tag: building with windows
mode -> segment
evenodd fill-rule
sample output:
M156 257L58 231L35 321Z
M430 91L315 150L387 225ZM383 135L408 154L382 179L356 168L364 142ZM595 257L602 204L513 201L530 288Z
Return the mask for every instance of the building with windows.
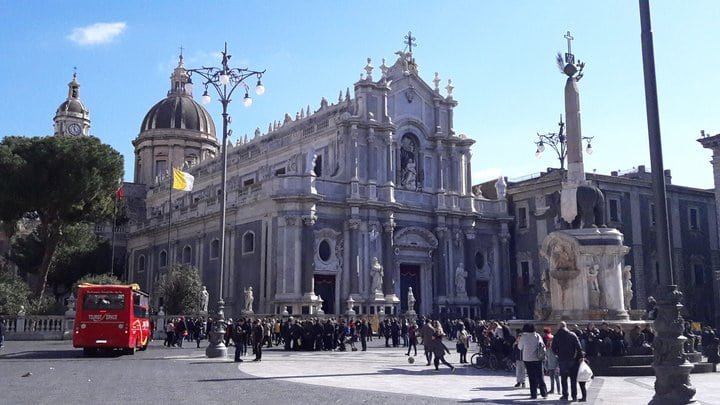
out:
M684 294L684 304L689 319L720 325L719 285L715 275L720 268L718 253L718 231L714 191L672 185L670 171L666 171L667 191L674 279ZM605 223L623 233L625 245L632 248L625 258L625 264L632 266L631 277L633 294L631 309L645 309L647 297L659 294L659 270L655 255L655 220L651 174L642 166L624 173L613 172L610 176L587 172L587 179L603 191L605 198ZM520 179L508 181L507 194L509 213L516 219L510 229L512 236L511 253L512 295L517 304L518 317L532 317L541 274L548 269L548 262L539 255L539 249L546 235L558 229L556 218L541 218L553 201L552 194L560 189L565 170L550 169L546 172ZM479 185L485 195L493 196L491 184Z
M357 314L399 313L407 310L407 291L412 287L417 314L448 313L485 317L511 315L509 226L512 222L505 200L477 197L471 191L471 137L456 132L453 126L454 97L450 79L442 90L437 72L431 85L423 80L412 52L399 52L395 63L374 68L369 58L362 77L333 103L323 98L316 110L304 108L277 121L228 147L226 252L224 278L219 278L221 165L213 119L185 88L188 77L182 58L172 75L169 94L147 112L135 141L135 186L145 188L144 206L136 208L129 226L127 249L129 279L152 293L159 276L175 263L187 263L198 267L212 301L216 303L221 282L228 316L235 316L244 308L244 290L253 287L255 313L342 314L352 307ZM174 167L181 168L196 177L192 192L170 191L166 173ZM373 286L373 258L381 265L381 279Z

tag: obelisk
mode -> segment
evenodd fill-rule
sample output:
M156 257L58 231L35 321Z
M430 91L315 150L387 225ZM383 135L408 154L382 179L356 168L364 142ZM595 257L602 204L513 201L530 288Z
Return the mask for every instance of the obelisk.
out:
M566 178L562 185L561 198L561 216L567 223L572 223L578 213L576 195L578 186L586 183L582 152L582 139L578 82L583 75L584 63L576 62L571 50L571 42L574 38L568 33L564 36L567 40L568 50L563 59L558 53L558 65L563 66L562 70L568 77L566 81L564 92L565 99L566 137L568 170Z

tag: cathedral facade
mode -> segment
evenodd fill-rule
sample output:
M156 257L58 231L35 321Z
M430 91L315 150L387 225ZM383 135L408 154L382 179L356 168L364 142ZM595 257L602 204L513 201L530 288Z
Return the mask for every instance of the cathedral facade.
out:
M398 314L413 308L419 314L446 313L487 317L512 315L515 306L510 296L509 257L509 217L505 198L486 199L471 192L471 146L475 141L453 130L453 83L441 88L437 72L431 85L422 80L412 52L400 52L394 65L374 68L369 60L359 81L333 104L323 98L317 110L304 109L277 122L227 148L226 224L224 269L220 278L220 201L222 164L215 126L208 112L184 88L189 76L181 60L172 75L169 95L149 110L135 141L135 187L144 187L144 207L129 225L127 246L128 278L152 294L159 276L176 263L187 263L197 267L214 303L223 295L228 316L236 316L246 307L244 291L252 287L254 313L345 314L350 308L357 314ZM195 176L194 188L188 192L171 190L165 174L175 166ZM408 290L412 289L415 306L408 309Z

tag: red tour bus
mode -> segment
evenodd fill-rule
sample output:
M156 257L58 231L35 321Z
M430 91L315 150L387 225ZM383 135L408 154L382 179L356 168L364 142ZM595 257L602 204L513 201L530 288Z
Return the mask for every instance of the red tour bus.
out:
M78 289L77 305L73 337L73 347L83 348L85 354L90 354L96 351L103 350L122 349L125 353L134 354L136 349L143 350L147 348L150 339L149 298L148 294L141 291L138 284L124 285L95 285L86 283L80 285Z

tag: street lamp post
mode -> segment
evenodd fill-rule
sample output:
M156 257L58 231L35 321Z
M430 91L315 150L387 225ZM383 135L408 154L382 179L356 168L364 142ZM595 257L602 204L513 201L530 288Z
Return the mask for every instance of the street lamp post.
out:
M559 133L549 133L543 134L537 133L538 139L535 143L537 147L535 155L538 158L542 157L546 144L550 146L555 152L560 163L560 170L564 169L565 161L567 154L567 138L564 133L565 123L564 123L561 114L559 124ZM591 155L593 151L591 143L593 137L582 137L582 140L587 141L586 153Z
M220 223L220 237L219 280L217 318L213 324L213 329L210 333L208 346L206 350L206 356L212 358L223 357L227 356L227 348L224 344L225 326L223 291L225 252L226 204L227 152L227 139L232 131L228 129L228 125L231 121L227 111L233 92L241 85L245 92L243 100L244 106L249 107L252 103L252 99L249 95L249 87L245 82L247 78L257 77L256 92L260 96L266 91L261 81L262 76L266 71L257 71L241 68L229 68L228 63L231 56L227 51L227 42L222 53L221 67L203 67L196 69L187 69L188 81L185 86L188 93L192 94L193 84L191 75L196 74L203 78L204 92L202 96L202 102L207 105L211 100L208 90L209 86L215 89L222 105L223 126L221 152L222 167L221 178Z

